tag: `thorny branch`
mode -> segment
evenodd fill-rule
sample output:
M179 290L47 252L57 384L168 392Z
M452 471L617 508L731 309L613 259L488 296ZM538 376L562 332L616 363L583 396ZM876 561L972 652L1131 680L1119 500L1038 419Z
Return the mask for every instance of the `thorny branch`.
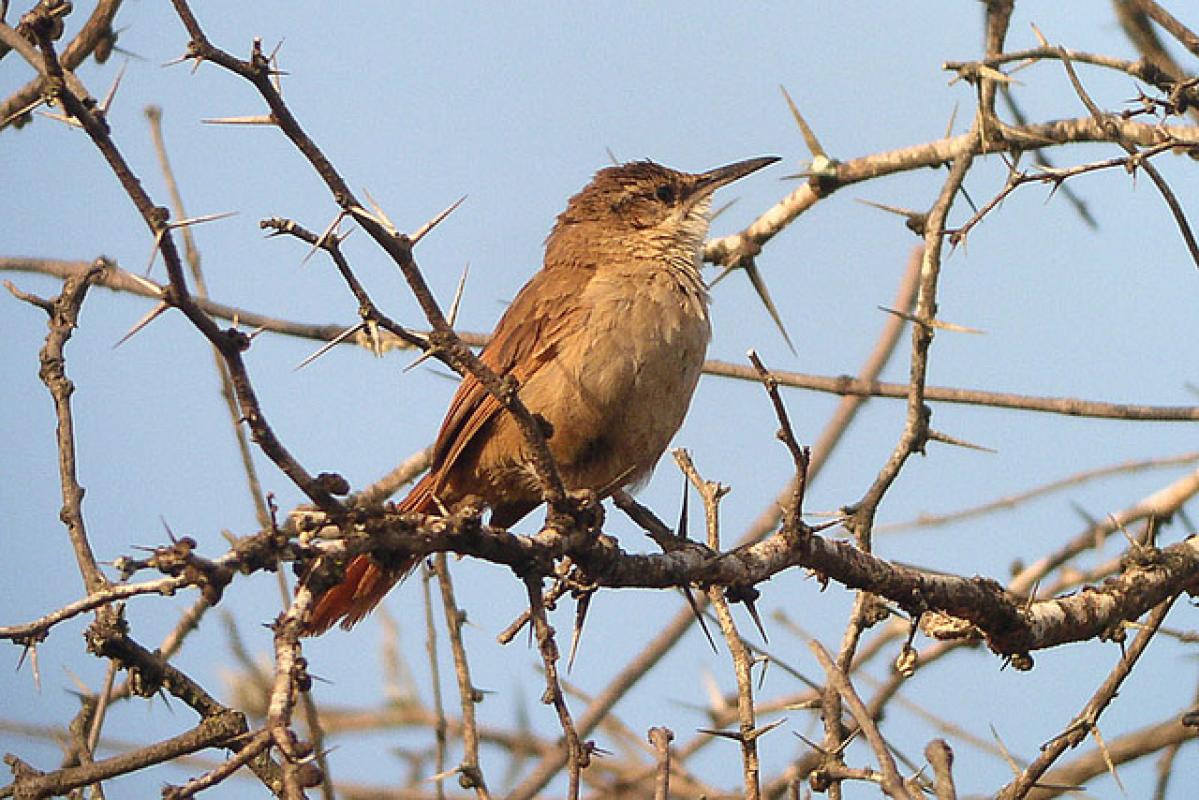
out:
M730 610L726 591L722 585L716 584L709 587L707 594L732 657L737 686L738 731L733 736L741 748L744 794L749 800L761 798L760 769L757 740L763 731L758 730L755 712L752 673L753 659L737 629ZM681 470L702 498L707 532L707 547L713 551L719 551L719 502L727 492L729 488L718 483L704 480L697 471L686 451L676 450L673 455ZM734 585L727 588L728 596L745 598L747 607L752 607L752 599L758 593L750 587Z
M249 61L242 61L211 44L185 0L173 0L174 7L189 35L188 58L213 63L249 81L270 108L270 119L293 143L325 183L344 215L352 217L391 258L399 268L432 328L427 344L429 353L439 358L461 374L471 373L513 416L531 448L532 462L546 499L559 516L558 525L566 524L575 509L568 499L540 426L520 400L517 386L513 380L497 376L457 337L433 296L412 255L412 239L393 230L366 210L316 144L310 139L285 103L272 81L273 70L258 41L254 42ZM407 333L382 314L346 269L343 273L370 319L402 339ZM321 245L328 249L335 241L323 236Z
M570 794L576 797L593 744L582 742L618 700L691 625L687 611L597 696L576 724L566 706L541 580L567 558L592 588L703 586L714 604L733 657L738 684L737 707L748 797L758 794L755 708L749 672L754 663L728 612L724 587L742 592L786 570L799 567L861 592L835 662L819 649L830 682L824 693L827 745L840 755L850 733L842 724L842 701L880 759L881 778L833 764L836 778L877 779L892 797L909 791L875 723L899 682L886 683L869 705L858 698L848 676L876 653L859 650L859 638L884 597L935 635L951 638L925 650L942 654L977 638L1026 669L1030 650L1112 635L1153 608L1149 623L1081 715L1007 790L1023 797L1059 756L1091 732L1176 598L1199 581L1199 546L1189 539L1158 549L1152 544L1156 524L1175 514L1198 489L1191 474L1144 503L1145 511L1091 526L1085 534L1019 573L1006 591L994 582L922 571L871 554L875 510L911 454L922 452L929 430L927 402L967 402L1109 418L1196 420L1197 407L1154 408L943 389L926 385L943 240L960 241L1020 185L1040 180L1057 186L1079 174L1114 167L1146 170L1161 191L1198 263L1199 252L1180 204L1148 160L1167 151L1195 154L1199 129L1166 121L1197 104L1196 82L1156 66L1048 47L1018 52L1002 51L1013 3L988 1L985 59L945 65L979 87L979 116L968 134L847 162L829 162L745 231L708 243L707 260L726 265L747 263L787 224L844 185L918 167L952 165L939 199L922 221L925 239L907 384L878 384L876 370L859 381L771 372L767 382L798 472L783 530L767 536L778 517L734 549L678 547L652 555L629 554L602 531L589 540L561 535L574 518L540 430L519 401L518 387L491 374L467 348L483 338L454 334L412 259L413 241L364 208L288 109L273 81L277 72L257 42L244 62L209 44L186 2L176 0L176 10L192 38L188 58L217 64L252 82L270 109L270 117L325 181L343 217L353 218L393 258L425 313L432 331L424 337L401 327L376 308L339 250L335 225L320 237L287 220L274 226L325 250L358 300L368 340L375 326L411 346L426 348L461 373L473 373L522 423L541 459L537 473L554 513L544 529L528 536L483 526L472 512L448 518L399 516L374 505L389 489L361 495L350 518L325 476L311 477L290 455L265 421L240 356L250 340L235 329L221 331L212 318L252 318L189 293L168 212L153 205L113 141L108 122L70 70L112 33L116 2L101 2L85 29L60 57L55 46L63 4L45 0L14 29L0 23L0 58L12 51L28 59L39 72L33 92L61 103L94 142L146 222L167 265L167 285L136 280L107 265L70 268L61 296L50 302L13 290L52 315L41 371L58 409L63 512L85 586L85 597L27 624L0 628L0 637L33 646L61 623L89 611L103 611L89 631L90 648L129 671L129 681L110 695L151 694L160 687L186 702L202 719L191 731L125 755L42 773L13 758L15 782L0 795L66 791L211 746L233 749L235 756L183 787L168 787L166 797L188 797L225 779L247 762L278 796L298 797L317 780L308 744L295 737L290 716L311 683L297 633L313 595L303 587L274 624L274 669L263 728L251 733L244 719L168 662L172 648L153 654L132 640L118 611L122 601L195 587L202 593L197 614L217 603L235 575L271 569L282 559L306 564L365 552L395 556L457 553L508 565L525 581L551 703L556 707L568 746L540 750L542 760L512 795L531 798L564 763L570 768ZM320 509L240 540L223 556L204 559L189 538L159 549L150 558L118 560L122 581L112 584L99 570L84 527L82 489L75 480L69 394L61 353L89 284L141 293L181 310L216 349L229 372L235 401L257 444ZM905 397L909 407L900 440L872 486L851 510L855 545L818 536L800 519L804 489L826 454L819 445L812 465L791 432L775 384L836 392L848 398ZM946 218L974 158L1083 141L1115 142L1128 156L1031 174L1014 171L1006 186L962 227L950 228ZM1015 127L997 119L993 102L1001 66L1040 60L1061 60L1090 116ZM1033 583L1138 517L1147 519L1143 534L1101 583L1073 596L1038 598ZM1123 71L1163 92L1166 98L1142 98L1145 109L1117 115L1101 111L1081 88L1074 62ZM464 709L459 727L467 748L459 777L485 797L469 672L459 669ZM1131 1L1192 50L1196 37L1151 0ZM948 751L929 746L938 798L953 796ZM665 796L670 770L669 732L656 728L658 794ZM331 340L343 330L264 319L270 329ZM31 100L18 93L0 106L0 127L25 116ZM755 380L758 371L711 362L708 372ZM451 595L445 603L453 643L462 612ZM165 577L128 583L141 570L158 570ZM797 784L797 772L765 790ZM284 756L282 767L268 760L273 749ZM460 636L453 654L466 665ZM1136 118L1152 112L1160 116L1151 125Z
M61 493L63 500L60 516L67 529L85 589L92 593L105 589L108 583L98 566L87 535L83 512L84 490L77 481L75 428L71 407L71 398L75 388L65 371L65 347L77 325L82 305L90 286L107 268L107 264L100 259L85 274L73 278L64 283L62 292L50 302L20 293L10 285L10 290L19 297L43 308L49 316L49 333L41 352L39 376L53 398L57 422L56 432Z
M545 675L546 687L542 702L553 706L559 719L566 745L565 750L569 784L567 797L571 800L578 800L580 776L582 770L589 766L592 754L590 743L583 743L566 703L557 669L559 653L555 638L555 631L549 624L543 601L541 579L538 575L525 577L534 631Z
M121 0L100 0L79 32L63 50L61 60L65 70L71 72L93 54L98 62L106 60L107 56L101 57L106 46L108 54L117 37L112 25L121 4ZM31 81L0 103L0 131L12 124L19 127L29 121L29 112L43 101L45 87L40 77ZM20 49L21 43L5 40L0 43L0 58L4 57L9 47ZM70 13L70 6L51 8L51 12L57 19L62 12Z
M282 444L263 416L241 355L249 345L248 337L235 330L222 331L195 302L188 288L181 261L168 220L169 212L153 203L112 138L108 123L97 111L93 100L72 87L76 79L68 80L56 53L52 39L53 19L49 12L34 11L25 17L41 55L41 61L30 62L43 75L47 92L61 101L67 113L79 123L105 159L152 234L166 264L171 286L163 293L162 301L179 309L222 355L228 367L243 415L257 443L285 474L319 506L334 511L341 506L318 481L307 473ZM6 26L0 25L0 32L11 31ZM58 5L51 0L49 6Z
M829 680L829 689L837 692L849 707L851 713L866 736L882 770L882 787L887 794L897 800L912 800L904 780L900 775L889 747L882 737L863 703L850 683L844 672L837 667L829 653L817 642L813 641L809 646L826 672Z
M1089 734L1096 729L1100 715L1112 701L1120 687L1153 638L1177 596L1168 596L1155 608L1134 642L1122 656L1115 668L1082 710L1065 730L1043 749L1039 757L1022 772L998 794L999 800L1014 800L1025 796L1045 771L1069 748L1076 746Z
M433 567L440 589L445 622L450 642L460 698L464 757L458 768L459 784L465 789L473 789L480 800L488 800L490 796L479 759L479 738L474 709L483 697L472 681L467 652L462 639L462 627L465 622L465 612L457 604L446 557L443 552L434 557Z
M694 584L751 587L795 566L805 567L851 588L868 589L915 613L937 611L968 621L984 634L996 653L1018 653L1088 638L1121 620L1135 618L1171 594L1188 589L1199 569L1199 543L1184 541L1159 550L1144 550L1131 554L1121 573L1082 595L1037 601L1030 606L992 581L926 572L871 555L850 544L806 532L781 532L758 543L724 552L687 547L662 554L629 554L605 533L571 548L563 549L561 540L545 531L526 536L483 525L472 516L428 517L417 523L411 515L382 512L364 515L359 528L343 538L297 543L272 530L240 539L230 551L210 561L192 552L190 542L162 549L136 568L160 568L180 577L177 588L194 585L218 599L220 587L236 573L272 568L275 560L308 560L321 555L342 559L367 551L392 559L441 552L455 552L526 571L568 555L597 586L615 588L661 588ZM0 629L0 637L14 639L44 633L58 619ZM1195 493L1193 478L1188 492L1172 492L1171 501L1178 504ZM151 581L136 594L162 592L159 584ZM106 597L87 601L88 608L99 605ZM1159 503L1153 508L1165 515L1169 507Z

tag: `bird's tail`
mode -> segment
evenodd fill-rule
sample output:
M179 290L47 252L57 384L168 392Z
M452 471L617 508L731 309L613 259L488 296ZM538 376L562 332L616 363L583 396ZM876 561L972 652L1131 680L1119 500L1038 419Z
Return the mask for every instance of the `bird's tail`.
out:
M325 592L318 598L303 631L306 636L320 635L339 622L342 628L348 630L376 607L395 584L407 576L419 562L417 556L400 563L384 566L367 554L359 554L348 564L342 581ZM428 513L434 509L432 474L427 474L396 507L401 512Z

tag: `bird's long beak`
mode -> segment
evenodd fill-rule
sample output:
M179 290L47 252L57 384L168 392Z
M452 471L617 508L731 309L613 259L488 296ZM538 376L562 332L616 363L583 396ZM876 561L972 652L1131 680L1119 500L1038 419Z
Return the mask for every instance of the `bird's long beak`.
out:
M696 200L710 195L717 189L778 161L780 157L768 156L741 161L707 171L696 176L697 180L692 188L693 196Z

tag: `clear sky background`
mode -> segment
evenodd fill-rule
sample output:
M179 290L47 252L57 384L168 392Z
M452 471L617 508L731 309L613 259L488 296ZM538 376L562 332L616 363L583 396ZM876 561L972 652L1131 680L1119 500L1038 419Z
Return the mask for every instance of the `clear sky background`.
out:
M800 171L808 155L778 89L785 84L832 156L845 159L930 141L968 127L975 93L940 67L981 53L981 3L714 4L198 3L196 10L213 43L244 57L254 35L279 51L289 106L355 190L367 189L401 229L414 229L465 193L469 199L415 253L432 286L447 304L465 264L471 269L458 327L485 332L540 262L542 243L565 200L611 159L650 158L690 172L769 153L786 160L717 195L738 202L714 223L714 234L735 232L795 187L781 177ZM945 262L939 316L987 333L936 336L929 382L940 385L1153 404L1195 404L1195 313L1199 276L1156 190L1114 170L1071 182L1100 224L1091 231L1064 200L1034 186L1013 195ZM319 231L336 210L314 173L276 130L202 125L201 118L262 113L250 86L214 66L159 66L183 53L188 37L165 3L129 2L119 14L120 46L134 52L109 117L117 140L157 203L167 204L142 108L161 105L168 145L189 213L239 212L195 230L212 298L294 321L353 324L357 305L328 264L293 240L263 238L258 220L283 215ZM163 521L214 556L225 548L222 530L246 535L256 528L207 345L179 314L168 314L118 350L111 346L150 306L146 300L94 290L68 352L90 537L103 560L164 541ZM898 219L855 202L858 198L927 210L945 173L927 170L847 188L811 210L769 245L758 261L797 348L792 355L739 274L716 287L711 356L741 363L752 346L771 367L830 375L856 372L874 341L915 238ZM317 344L264 334L246 355L265 413L283 441L311 472L336 471L361 488L431 441L454 384L436 364L403 374L412 357L342 348L301 371L292 370ZM1195 449L1195 425L1099 421L934 404L934 428L996 450L993 454L934 445L907 467L881 507L881 524L967 507L1091 467ZM0 303L0 625L29 620L80 596L81 584L60 522L52 405L36 375L45 315L5 295ZM87 260L104 253L132 271L144 270L153 241L97 152L82 133L44 119L0 135L0 253ZM1033 673L1018 673L980 650L917 674L904 694L988 737L991 724L1014 754L1030 758L1072 718L1120 654L1117 645L1085 644L1039 653ZM1007 513L934 531L879 537L882 555L932 568L1004 579L1013 560L1048 551L1096 518L1122 509L1180 474L1181 468L1077 487ZM690 449L703 476L734 487L723 505L725 538L733 542L785 483L790 467L761 387L705 376L676 444ZM483 723L505 725L527 704L537 730L554 735L553 711L539 705L538 655L521 640L502 648L493 638L523 607L523 590L502 568L466 561L455 566L477 685L493 692L478 709ZM105 665L81 654L82 619L59 627L40 648L41 690L15 647L0 648L0 718L65 723L73 712L75 679L97 688ZM704 724L705 675L729 692L735 687L725 648L715 656L695 630L616 711L636 731L667 724L685 739ZM683 606L675 592L604 592L596 599L571 682L595 692ZM222 614L232 614L249 650L265 659L279 596L271 575L238 581L186 647L179 664L226 699L222 666L232 663ZM807 498L810 511L832 511L859 498L887 458L903 425L903 402L871 400ZM1101 724L1108 738L1188 706L1197 676L1193 652L1158 640ZM349 634L334 632L306 647L322 703L361 707L380 700L379 626L368 622ZM1031 21L1055 44L1135 58L1104 4L1019 3L1008 48L1036 46ZM834 649L852 596L793 572L762 585L764 616L779 608ZM396 268L359 233L345 245L359 276L392 318L419 327L423 321ZM1016 92L1030 120L1085 116L1059 64L1023 70ZM105 733L135 743L191 726L190 710L158 701L119 706ZM334 775L380 784L405 774L389 734L334 752ZM419 580L410 581L387 600L418 682L426 678ZM1004 761L955 742L960 791L989 794L1009 777ZM194 596L133 601L128 612L139 642L157 643ZM798 710L761 744L765 773L773 773L805 747L790 731L819 736L815 714ZM790 390L785 396L800 437L813 441L837 399ZM641 498L667 520L676 518L682 478L666 459ZM1132 79L1084 68L1081 78L1101 107L1116 110L1137 93ZM883 730L914 758L937 731L919 718L894 712ZM730 790L740 783L735 745L717 741L696 771ZM1193 161L1168 155L1157 161L1187 210L1199 208ZM771 649L813 678L821 677L805 643L773 624ZM197 772L168 769L125 780L114 796L146 795ZM982 203L1004 185L999 160L972 171L966 187ZM59 751L0 731L0 746L52 768ZM287 510L302 499L282 474L260 458L265 486ZM0 65L0 94L7 96L32 74L12 53ZM93 95L104 95L123 59L79 71ZM1130 797L1147 796L1153 775L1149 763L1121 770ZM630 549L652 549L633 525L614 512L607 527ZM1110 145L1054 152L1059 166L1119 155ZM1193 753L1176 767L1179 798L1199 777ZM782 670L768 672L764 697L800 689ZM22 289L52 295L54 280L8 274ZM501 791L504 760L486 751L482 767ZM884 377L907 377L906 341ZM1194 628L1193 609L1182 603L1168 624ZM231 783L211 796L241 797L247 783ZM565 637L572 613L564 604L554 622ZM1095 796L1118 796L1111 780L1096 783ZM70 21L77 27L91 7L82 2Z

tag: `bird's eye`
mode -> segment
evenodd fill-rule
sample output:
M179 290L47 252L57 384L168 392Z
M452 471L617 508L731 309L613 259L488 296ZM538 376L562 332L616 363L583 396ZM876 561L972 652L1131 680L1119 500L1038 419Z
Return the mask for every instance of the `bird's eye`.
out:
M674 187L668 184L665 184L658 187L655 193L657 199L666 204L672 204L676 198Z

